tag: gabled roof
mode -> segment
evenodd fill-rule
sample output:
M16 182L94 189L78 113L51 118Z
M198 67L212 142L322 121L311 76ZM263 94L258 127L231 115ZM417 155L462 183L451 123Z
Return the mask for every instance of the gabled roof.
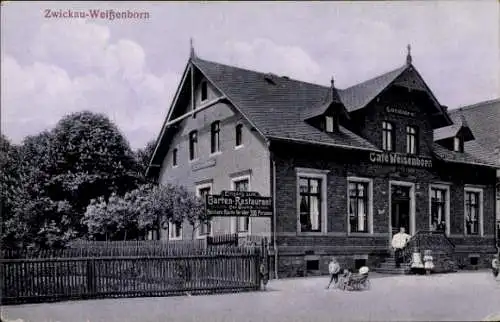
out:
M375 151L381 151L367 140L342 126L334 133L326 133L304 121L304 115L315 114L323 112L338 101L338 106L343 106L344 111L351 112L364 108L387 88L406 71L415 71L417 77L421 77L410 62L403 66L367 81L343 90L337 89L332 92L332 88L278 76L227 65L202 59L192 54L186 67L186 71L200 73L211 82L246 119L265 140L284 140L345 148ZM157 148L169 142L164 138L173 132L166 121L160 134L150 167L157 167L165 155L167 148ZM440 115L444 116L445 123L452 123L447 114L442 108L428 88L425 86L437 108ZM180 108L174 101L169 116L175 115L175 109ZM188 81L182 81L178 88L186 88Z
M224 93L232 103L236 105L255 125L267 139L288 139L294 141L303 141L318 144L380 151L374 145L341 126L339 133L326 133L304 122L302 118L303 112L321 104L331 88L295 80L285 77L275 77L272 85L266 80L267 74L212 62L197 58L192 62L203 73L205 77Z
M355 111L363 108L375 98L409 67L405 65L361 83L340 91L340 97L349 112Z
M460 122L462 115L474 134L475 140L465 143L465 150L477 158L484 160L490 163L500 164L500 99L486 101L448 111L454 122Z
M438 141L450 138L456 137L460 132L464 134L464 142L474 140L474 135L469 127L465 121L460 124L454 124L450 126L439 128L434 130L434 141Z
M316 107L312 107L308 109L303 110L302 115L303 113L303 119L305 120L325 114L328 110L335 109L343 115L349 119L348 113L344 105L339 96L338 91L335 87L333 78L332 77L331 86L327 92L325 97L321 103L321 104Z

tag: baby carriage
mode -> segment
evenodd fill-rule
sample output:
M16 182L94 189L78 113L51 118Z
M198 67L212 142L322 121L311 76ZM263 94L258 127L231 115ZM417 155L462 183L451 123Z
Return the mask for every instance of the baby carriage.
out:
M343 290L353 291L354 290L366 290L370 288L370 281L368 278L369 268L365 266L360 268L359 273L355 273L345 272L339 287Z

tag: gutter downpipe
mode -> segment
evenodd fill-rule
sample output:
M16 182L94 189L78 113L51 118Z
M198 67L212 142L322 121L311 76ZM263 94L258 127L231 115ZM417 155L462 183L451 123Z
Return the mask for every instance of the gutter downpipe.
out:
M267 147L268 145L268 150L270 154L272 182L272 192L273 208L273 212L272 216L273 220L272 224L273 228L272 230L273 236L274 264L274 273L275 279L278 279L278 258L277 235L277 224L276 201L276 168L273 151L272 153L271 148L270 140L266 138Z

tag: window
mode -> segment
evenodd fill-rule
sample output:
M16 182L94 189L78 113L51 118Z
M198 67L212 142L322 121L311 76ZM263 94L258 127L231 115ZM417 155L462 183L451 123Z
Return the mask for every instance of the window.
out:
M464 145L462 139L458 137L454 137L454 151L457 152L464 152Z
M332 116L326 116L326 132L330 132L329 133L333 132L334 123L333 118Z
M300 232L321 232L321 192L322 180L318 178L299 177L300 205Z
M249 217L236 217L236 230L238 233L242 233L249 232ZM233 180L233 189L236 191L249 191L249 178L244 179Z
M448 220L448 196L448 190L443 188L431 187L430 199L431 207L430 205L431 217L431 230L438 231L447 232Z
M202 102L206 100L208 97L208 88L207 81L206 83L205 81L201 83L201 100Z
M182 227L181 223L170 223L169 226L169 239L172 240L178 240L182 239Z
M361 233L368 233L368 223L369 201L369 193L368 189L369 183L367 182L363 182L349 181L349 222L350 232Z
M213 122L211 126L211 153L221 152L220 151L220 122L218 121L214 122Z
M212 225L210 220L208 220L204 223L199 223L198 234L199 237L210 235L212 231ZM199 186L197 190L198 197L202 199L205 204L206 196L211 193L211 184L207 184L205 185Z
M177 148L175 148L174 150L173 148L172 157L172 162L173 166L177 166Z
M385 121L383 123L383 132L382 149L386 151L392 151L394 150L394 146L393 142L394 138L394 132L392 123Z
M237 147L243 145L242 139L243 132L242 134L243 126L242 124L238 124L235 129L236 145Z
M417 138L417 131L416 127L412 126L407 126L406 129L406 153L411 154L417 154L418 141Z
M197 148L198 142L197 131L191 131L189 135L189 148L190 160L193 160L197 158L198 150L197 152L198 146Z
M464 202L465 206L464 212L465 216L465 235L482 235L482 190L476 189L466 188L464 196L465 198Z

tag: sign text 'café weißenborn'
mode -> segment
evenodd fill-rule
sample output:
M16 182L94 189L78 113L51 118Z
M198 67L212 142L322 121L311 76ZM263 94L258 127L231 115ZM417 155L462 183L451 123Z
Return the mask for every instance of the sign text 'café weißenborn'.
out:
M206 205L207 215L212 216L269 216L272 211L272 198L260 196L257 192L231 191L224 191L219 195L206 195Z
M422 157L405 155L396 153L389 153L371 152L369 156L369 160L373 163L377 163L395 165L401 165L413 167L432 168L432 159Z

